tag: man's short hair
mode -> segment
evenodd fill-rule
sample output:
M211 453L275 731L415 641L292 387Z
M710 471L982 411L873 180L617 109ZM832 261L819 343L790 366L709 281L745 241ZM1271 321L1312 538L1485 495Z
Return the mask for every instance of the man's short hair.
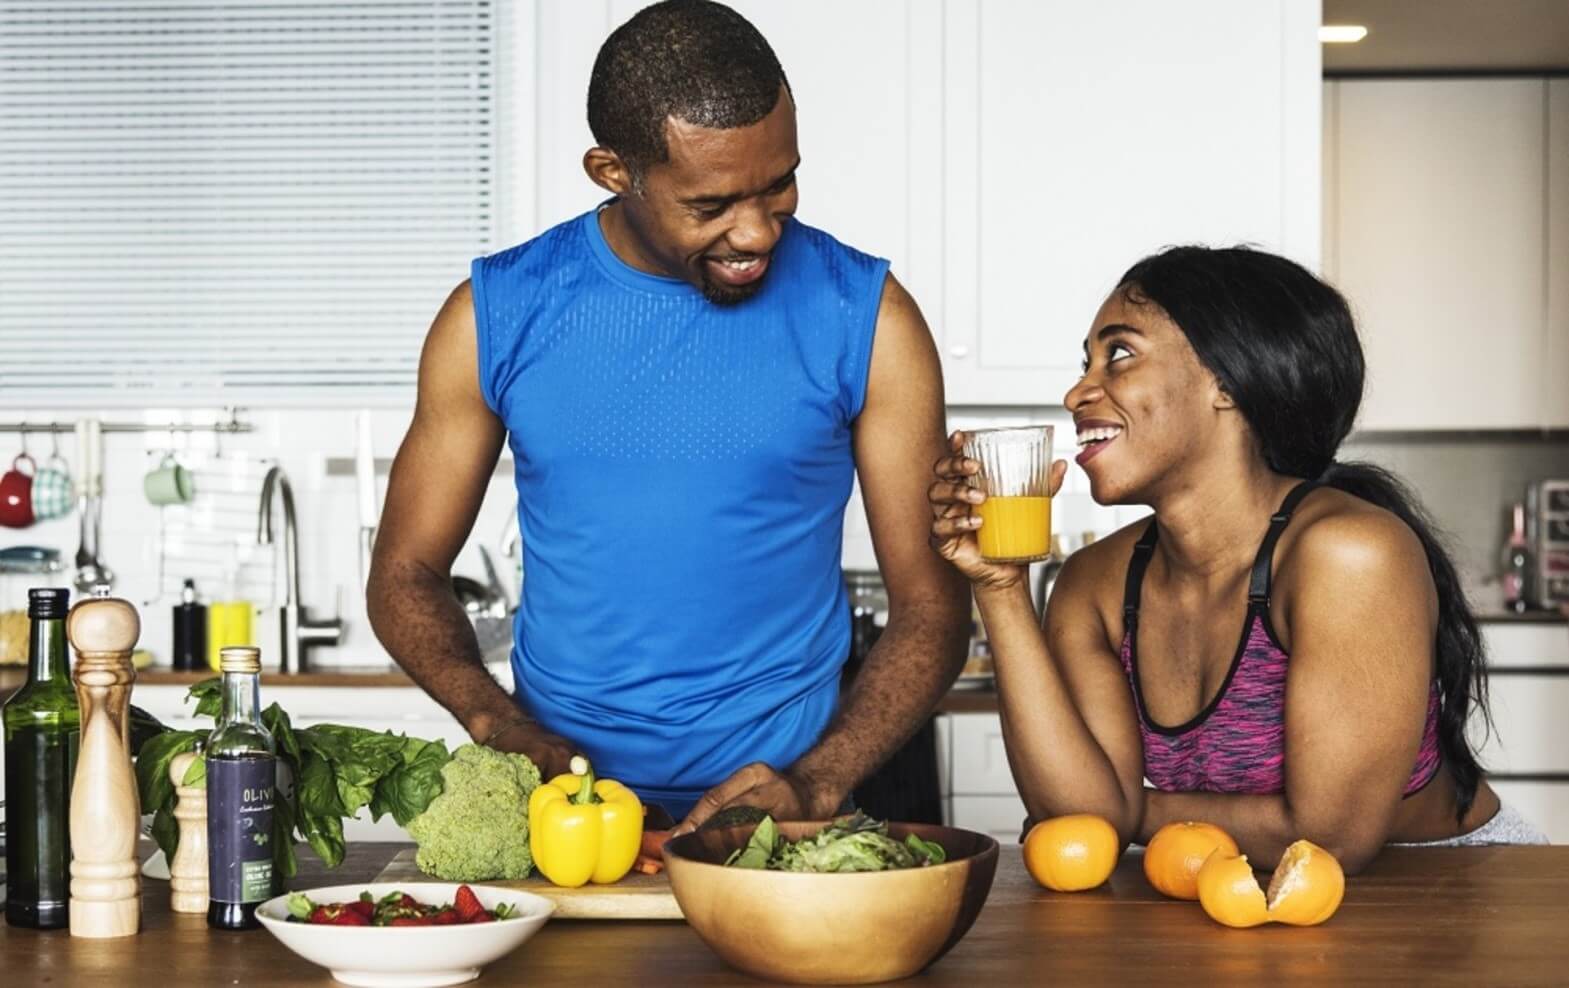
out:
M666 0L643 9L609 35L596 57L588 90L588 121L596 143L617 153L630 170L635 184L650 165L669 160L664 123L669 116L706 128L729 129L753 125L769 114L778 102L781 84L788 90L788 82L773 50L753 25L733 9L709 0Z

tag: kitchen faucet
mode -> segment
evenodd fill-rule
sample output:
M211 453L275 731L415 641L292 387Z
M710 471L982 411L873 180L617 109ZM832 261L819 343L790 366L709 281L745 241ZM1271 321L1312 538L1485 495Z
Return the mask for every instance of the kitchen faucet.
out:
M285 672L305 672L307 667L306 650L315 645L333 646L341 643L343 636L343 622L337 618L324 621L310 621L300 600L298 545L295 507L290 484L281 466L274 466L266 473L262 487L258 523L257 542L261 545L273 544L272 507L275 488L281 493L284 519L285 599L280 610L279 627L280 671Z

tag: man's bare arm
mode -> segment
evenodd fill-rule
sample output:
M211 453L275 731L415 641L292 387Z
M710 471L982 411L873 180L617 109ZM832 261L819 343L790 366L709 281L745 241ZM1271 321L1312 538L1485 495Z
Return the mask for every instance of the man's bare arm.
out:
M470 532L498 458L506 429L480 395L474 313L469 284L465 282L451 293L428 334L421 357L416 411L392 468L367 589L368 615L379 640L409 676L457 718L473 738L501 749L527 753L548 776L564 769L572 747L525 717L514 702L485 670L475 633L451 587L450 568Z
M940 365L932 336L914 300L890 273L882 296L865 405L855 425L855 459L875 552L889 598L889 622L868 655L836 717L817 745L791 768L836 803L830 812L922 726L957 676L966 658L969 634L967 583L930 546L931 509L926 494L933 464L946 453L944 396Z

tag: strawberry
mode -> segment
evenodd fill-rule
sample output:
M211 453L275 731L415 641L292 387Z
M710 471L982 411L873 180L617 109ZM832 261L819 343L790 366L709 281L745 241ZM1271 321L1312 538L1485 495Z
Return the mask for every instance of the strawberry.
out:
M427 915L415 916L403 916L399 915L391 919L388 925L393 926L426 926L433 925L433 917Z
M402 908L415 908L419 905L416 900L406 893L401 896L399 904Z
M456 910L451 907L445 907L432 916L432 925L450 925L463 922Z
M373 902L368 900L358 900L347 904L347 909L356 913L363 917L367 922L372 919L375 907Z
M341 904L316 906L307 922L323 925L358 926L369 925L369 919L353 909Z
M467 884L463 884L456 890L453 906L461 921L465 923L479 921L475 918L482 914L489 920L490 917L471 888Z
M492 914L482 908L478 913L465 921L468 923L486 923L493 922L494 918Z

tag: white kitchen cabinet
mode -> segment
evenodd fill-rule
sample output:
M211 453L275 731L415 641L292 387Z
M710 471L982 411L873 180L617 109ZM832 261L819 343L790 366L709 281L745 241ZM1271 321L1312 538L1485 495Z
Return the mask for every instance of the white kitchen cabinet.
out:
M939 786L947 824L989 834L1004 843L1017 843L1027 814L1009 769L999 716L994 713L955 713L937 717L937 742Z
M1533 428L1542 425L1549 387L1561 388L1563 358L1552 365L1545 348L1546 245L1543 216L1547 185L1544 119L1548 82L1539 78L1494 79L1346 79L1326 85L1328 117L1338 131L1327 141L1326 181L1334 242L1326 251L1327 273L1347 296L1358 319L1368 363L1367 393L1358 426L1364 429L1454 429Z
M1123 270L1140 257L1175 242L1253 242L1315 265L1319 256L1320 72L1316 5L1284 0L1215 0L1179 5L1150 0L1071 4L1064 0L1000 0L939 4L908 0L858 2L741 0L734 5L770 39L797 97L802 157L800 218L861 249L888 257L930 322L941 352L950 404L1056 404L1077 375L1081 340L1100 302ZM579 159L592 142L582 108L594 56L605 36L642 6L640 0L587 4L537 3L536 224L540 229L590 207L604 197L583 175Z
M1016 795L1016 786L1010 769L999 715L992 713L966 713L951 715L952 775L952 793L957 796Z
M1548 244L1547 292L1548 300L1546 358L1540 369L1547 404L1545 425L1550 428L1569 428L1569 385L1565 382L1569 371L1569 78L1548 79Z
M944 304L938 325L948 398L958 404L1056 404L1079 375L1083 339L1098 307L1123 271L1143 256L1178 242L1223 245L1245 242L1276 250L1316 268L1319 256L1320 78L1317 4L1229 0L1176 4L1155 0L1125 0L1092 4L1031 0L983 0L946 5Z
M1562 716L1569 707L1569 634L1562 623L1489 623L1482 625L1489 664L1489 697L1494 728L1480 751L1481 760L1494 790L1557 843L1569 843L1569 727ZM1473 744L1482 744L1483 730L1474 719L1469 729Z
M1534 672L1547 676L1569 672L1569 631L1563 623L1498 621L1481 623L1481 627L1489 668L1493 672Z
M800 0L787 4L759 0L737 0L731 4L758 27L778 55L796 100L801 155L799 217L856 248L892 259L895 274L928 312L941 301L941 7L916 0ZM610 3L539 3L538 226L542 229L592 207L607 196L584 176L580 158L593 143L586 119L586 93L595 55L608 34L646 4L640 0L616 0Z
M1016 795L998 795L994 796L953 796L950 802L950 814L948 825L987 834L1003 845L1019 844L1025 829L1024 825L1028 815L1022 800Z
M1569 708L1569 674L1548 675L1528 672L1494 672L1489 678L1489 702L1494 726L1479 753L1481 762L1489 773L1501 777L1554 774L1569 786L1569 722L1563 715ZM1480 721L1474 721L1470 732L1474 745L1484 741Z

